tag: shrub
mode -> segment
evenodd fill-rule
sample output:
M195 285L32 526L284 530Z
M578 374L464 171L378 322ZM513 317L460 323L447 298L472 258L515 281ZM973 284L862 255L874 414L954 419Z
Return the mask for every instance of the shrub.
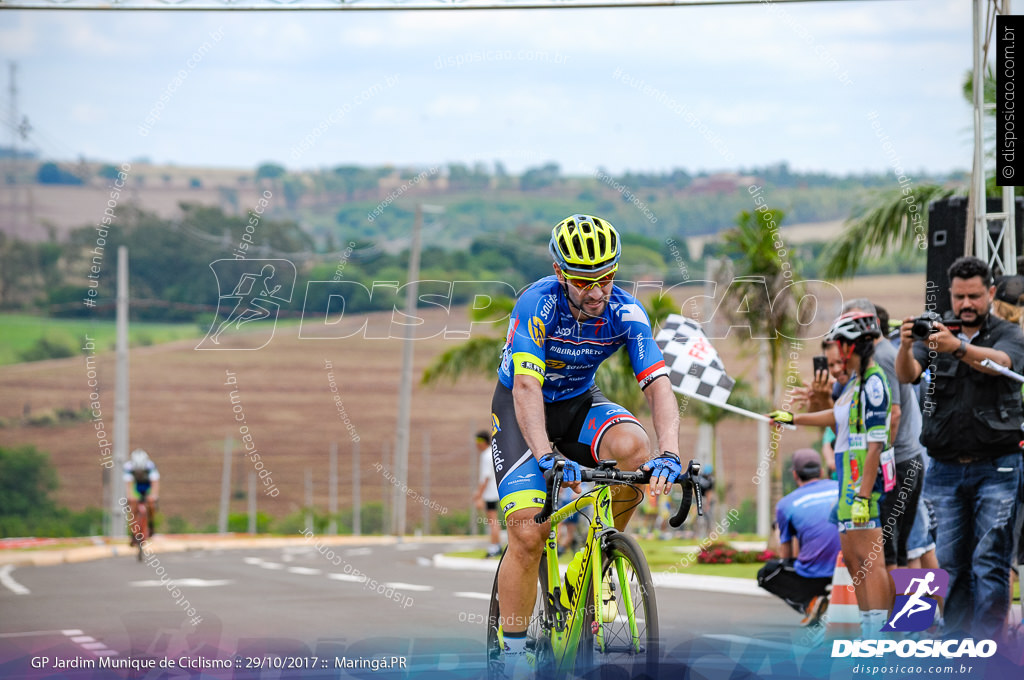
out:
M707 564L756 563L765 562L778 556L770 550L756 551L739 551L726 542L719 541L703 547L698 556L698 563Z
M37 339L33 345L17 354L20 361L27 362L70 357L75 356L77 352L75 348L69 344L66 340L60 340L43 337Z
M248 532L249 518L248 513L230 513L228 519L228 531L235 533L244 533ZM264 512L258 511L256 517L256 533L267 533L272 518Z

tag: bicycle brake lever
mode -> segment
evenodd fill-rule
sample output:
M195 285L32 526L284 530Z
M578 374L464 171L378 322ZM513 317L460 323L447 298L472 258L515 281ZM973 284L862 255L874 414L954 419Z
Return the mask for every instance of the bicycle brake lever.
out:
M557 494L557 489L561 489L562 469L563 463L559 463L551 472L551 476L547 478L547 491L545 499L545 503L541 511L534 516L534 522L538 524L542 524L547 521L553 511L554 499Z

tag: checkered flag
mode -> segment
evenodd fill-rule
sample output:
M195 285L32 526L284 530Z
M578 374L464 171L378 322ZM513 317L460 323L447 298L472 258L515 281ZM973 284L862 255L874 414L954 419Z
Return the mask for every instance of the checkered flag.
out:
M735 382L726 372L717 352L710 343L699 324L680 315L672 314L666 320L655 338L656 343L662 350L673 389L677 392L698 397L713 403L724 405L727 401Z

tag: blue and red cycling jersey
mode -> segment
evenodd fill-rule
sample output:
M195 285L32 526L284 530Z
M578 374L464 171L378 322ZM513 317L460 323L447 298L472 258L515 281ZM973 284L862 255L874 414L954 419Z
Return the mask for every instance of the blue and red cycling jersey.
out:
M668 374L662 353L655 342L647 314L635 297L613 285L604 313L599 317L580 322L574 318L562 287L554 275L540 280L525 290L516 303L511 316L498 372L500 383L511 390L515 375L531 375L541 382L545 402L563 401L586 392L593 383L598 366L622 346L626 346L634 373L642 389L656 378Z

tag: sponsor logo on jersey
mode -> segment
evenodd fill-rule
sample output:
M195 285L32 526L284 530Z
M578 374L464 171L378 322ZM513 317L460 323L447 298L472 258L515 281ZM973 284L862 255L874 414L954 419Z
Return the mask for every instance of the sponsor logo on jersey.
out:
M493 437L497 432L501 431L500 422L496 414L492 412L492 431L491 436Z
M543 303L539 310L540 315L545 317L549 315L555 305L556 297L555 295L547 295L543 297Z
M877 375L872 375L868 380L865 386L865 390L869 403L873 406L878 407L883 403L885 395L881 377Z
M646 315L640 305L634 303L622 304L618 311L622 320L628 322L639 322L645 325L649 325Z
M545 336L545 325L543 321L540 317L535 316L530 319L528 326L529 336L538 347L543 347Z
M492 458L496 471L499 472L503 470L503 457L498 448L496 440L492 438L491 445Z
M514 318L510 319L508 330L506 336L506 346L510 345L518 326L519 321L518 316Z
M526 370L535 372L543 376L545 372L544 368L528 360L524 360L520 362L520 367Z
M566 368L566 362L555 359L547 359L545 362L546 367L556 369Z

